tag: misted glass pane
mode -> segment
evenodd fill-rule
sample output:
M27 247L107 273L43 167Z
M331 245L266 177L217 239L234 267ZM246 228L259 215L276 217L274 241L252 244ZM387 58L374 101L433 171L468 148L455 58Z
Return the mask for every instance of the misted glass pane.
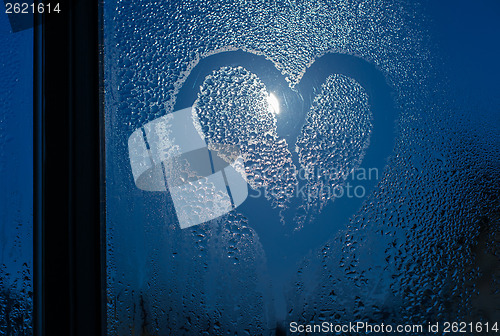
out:
M0 14L0 335L32 335L33 293L33 149L33 28L16 26L2 10Z
M500 30L495 11L467 8L465 2L443 4L388 1L166 1L162 2L105 0L104 5L105 130L106 158L107 326L109 335L265 335L341 333L349 323L359 323L358 335L387 326L381 332L422 335L444 332L445 322L463 322L470 334L499 323L500 279L498 215L499 135L498 90L494 88L500 69L494 56L500 50L491 40ZM473 17L464 28L464 12ZM452 4L457 12L447 13Z

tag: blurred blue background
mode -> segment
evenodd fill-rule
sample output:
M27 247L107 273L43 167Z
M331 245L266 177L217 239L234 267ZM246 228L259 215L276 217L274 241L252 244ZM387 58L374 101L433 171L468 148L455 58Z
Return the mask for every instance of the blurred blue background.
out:
M32 294L33 250L33 98L33 28L13 33L6 15L3 10L0 14L0 335L32 335Z

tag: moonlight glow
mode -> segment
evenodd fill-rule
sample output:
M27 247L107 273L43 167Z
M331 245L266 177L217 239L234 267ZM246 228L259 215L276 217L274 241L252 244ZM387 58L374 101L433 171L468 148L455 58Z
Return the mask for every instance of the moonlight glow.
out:
M271 92L268 98L268 102L272 112L275 114L279 114L280 112L280 105L278 100L274 94L272 93Z

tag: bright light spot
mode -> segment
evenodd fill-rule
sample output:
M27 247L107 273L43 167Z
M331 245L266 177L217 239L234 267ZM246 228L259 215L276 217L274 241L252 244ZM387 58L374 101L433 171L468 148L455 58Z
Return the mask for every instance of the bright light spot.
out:
M280 104L278 100L274 94L272 93L271 92L268 98L268 102L271 108L271 111L275 114L279 114L280 112Z

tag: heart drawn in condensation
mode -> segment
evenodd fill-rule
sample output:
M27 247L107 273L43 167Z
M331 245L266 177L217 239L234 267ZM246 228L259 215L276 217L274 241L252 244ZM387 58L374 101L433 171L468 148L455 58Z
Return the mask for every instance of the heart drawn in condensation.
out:
M174 110L182 112L164 116L160 123L153 121L134 133L129 140L129 151L136 185L145 190L179 190L178 204L190 204L190 210L178 216L180 222L184 219L188 226L202 223L205 215L210 219L224 213L227 207L237 208L250 220L250 226L256 230L265 250L279 250L278 260L295 260L309 250L324 242L335 232L341 229L367 198L380 177L393 146L395 112L391 91L382 74L375 66L355 56L330 53L317 58L293 89L271 61L262 56L242 51L230 51L212 55L202 59L192 70L178 93ZM201 196L212 204L223 203L224 195L228 195L226 208L221 207L208 211L202 207L199 216L192 220L194 197L188 196L200 193L199 181L208 179L224 191L219 198L211 191ZM181 153L183 162L188 160L191 167L199 166L200 157L204 155L211 168L203 179L195 179L187 174L179 174L182 164L157 158L175 156L173 152ZM192 129L196 129L205 144L197 140L180 149L175 143L196 139ZM250 185L248 197L242 194L238 174ZM185 192L184 184L191 185L191 194ZM157 154L152 142L161 143ZM204 145L209 149L208 154L200 154ZM180 125L191 123L185 131ZM162 180L160 185L150 182ZM164 124L172 129L166 130Z

